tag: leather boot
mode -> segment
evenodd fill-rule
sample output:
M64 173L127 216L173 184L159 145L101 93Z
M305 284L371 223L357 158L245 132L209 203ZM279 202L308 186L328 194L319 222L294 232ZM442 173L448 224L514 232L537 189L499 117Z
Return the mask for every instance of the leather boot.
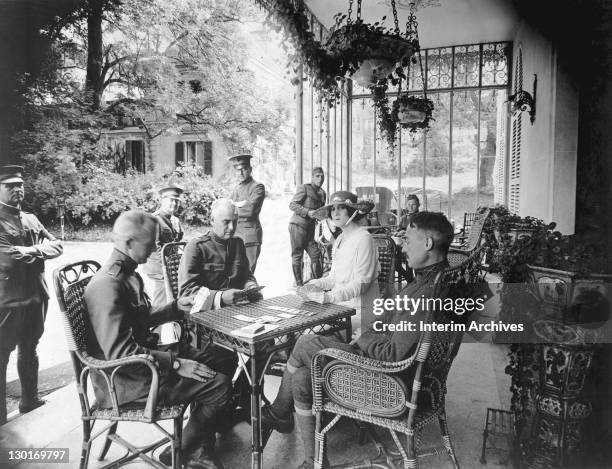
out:
M296 286L303 286L303 282L302 265L297 265L293 264L292 267L295 280L296 284Z

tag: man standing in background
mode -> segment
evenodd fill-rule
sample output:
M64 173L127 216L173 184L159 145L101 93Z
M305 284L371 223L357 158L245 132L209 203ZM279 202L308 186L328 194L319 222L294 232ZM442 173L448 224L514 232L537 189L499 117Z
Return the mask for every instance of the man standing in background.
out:
M152 305L155 307L161 307L173 299L166 298L165 286L163 278L161 253L163 245L167 243L180 241L183 237L183 229L177 216L181 207L180 195L185 191L181 188L173 184L159 190L159 193L161 197L159 209L153 214L158 221L156 241L156 250L152 253L144 267L144 271L153 282L154 286L154 290L152 293Z
M19 409L21 413L27 413L45 403L38 396L38 370L39 364L36 348L44 330L44 322L47 310L49 294L44 275L44 260L61 256L63 249L61 243L45 229L35 215L21 210L21 204L24 198L23 167L17 166L2 166L0 170L0 425L6 424L6 369L11 352L18 347L17 368L21 386L21 398Z
M298 186L295 194L290 203L289 207L294 213L291 218L289 224L290 241L291 245L292 267L296 286L303 286L302 260L304 249L308 253L311 263L311 272L312 278L320 278L322 274L322 257L318 244L314 241L315 236L316 220L312 215L315 210L326 204L326 194L322 187L325 179L323 170L320 166L312 169L311 183Z
M259 217L265 196L265 189L264 185L255 181L252 177L252 169L250 161L253 155L246 154L234 156L229 159L233 166L240 182L231 194L231 198L238 209L238 219L236 232L236 236L240 237L244 242L251 273L255 272L257 262L261 249L263 234Z

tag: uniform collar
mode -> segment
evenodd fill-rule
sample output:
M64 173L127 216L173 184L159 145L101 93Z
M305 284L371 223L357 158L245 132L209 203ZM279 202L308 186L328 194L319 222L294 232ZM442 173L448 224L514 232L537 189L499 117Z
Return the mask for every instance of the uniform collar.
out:
M248 177L248 178L243 181L240 182L240 185L247 184L253 181L253 177L251 176Z
M429 280L431 276L436 274L440 271L449 266L448 262L445 258L444 260L437 263L426 266L418 269L414 269L415 279L417 281Z
M211 229L209 232L210 235L212 239L216 242L220 244L227 245L227 244L229 240L222 238L215 234L213 230Z
M18 215L22 212L20 206L16 207L15 207L11 205L0 202L0 210L6 211L9 214L14 215Z
M138 266L137 262L130 257L126 254L114 247L111 257L111 262L115 263L118 262L122 265L122 270L130 274L134 273L134 272Z

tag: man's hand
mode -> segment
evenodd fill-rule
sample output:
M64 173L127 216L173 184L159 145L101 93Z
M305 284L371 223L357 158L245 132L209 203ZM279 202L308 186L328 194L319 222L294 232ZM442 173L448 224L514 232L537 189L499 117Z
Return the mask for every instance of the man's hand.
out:
M179 362L180 366L176 372L179 376L194 379L198 381L203 382L216 376L216 372L207 366L196 361L182 358L176 358L175 360Z
M263 294L260 292L262 291L252 291L254 292L247 293L247 298L249 302L254 302L258 301L263 300Z
M246 300L247 299L246 292L243 290L233 289L229 289L222 292L221 300L222 300L224 304L228 305L232 305Z
M310 218L314 218L314 216L315 210L309 210L308 213L308 217Z
M194 303L195 295L191 295L191 296L180 297L177 301L177 306L180 311L188 313L190 312L192 307Z

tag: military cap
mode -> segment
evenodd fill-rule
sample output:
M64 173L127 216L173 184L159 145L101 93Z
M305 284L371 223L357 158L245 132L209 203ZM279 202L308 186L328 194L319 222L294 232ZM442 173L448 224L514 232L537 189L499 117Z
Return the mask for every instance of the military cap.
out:
M11 183L15 183L19 182L23 183L23 172L24 168L22 166L12 165L6 165L1 167L0 168L0 183L4 183L6 184Z
M171 198L179 198L180 195L184 192L183 188L175 184L170 184L169 186L159 189L159 193L162 198L166 197Z
M229 160L233 165L237 165L243 163L250 165L250 161L252 157L252 155L248 154L240 154L242 155L237 155L230 157L229 156Z

